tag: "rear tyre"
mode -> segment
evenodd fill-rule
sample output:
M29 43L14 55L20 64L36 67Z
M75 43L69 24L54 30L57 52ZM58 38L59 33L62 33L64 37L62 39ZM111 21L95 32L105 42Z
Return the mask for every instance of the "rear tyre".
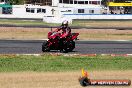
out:
M48 46L48 42L44 42L42 45L42 50L43 52L47 52L50 51L50 47Z

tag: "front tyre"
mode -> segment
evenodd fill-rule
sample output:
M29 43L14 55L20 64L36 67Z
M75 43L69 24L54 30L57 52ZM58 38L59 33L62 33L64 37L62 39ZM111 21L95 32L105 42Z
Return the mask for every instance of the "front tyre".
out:
M83 77L79 79L79 81L81 85L81 86L85 87L90 85L91 84L90 79L86 78L87 77Z
M67 42L66 45L66 46L64 50L67 52L72 52L75 47L75 42L73 41L69 41L71 42Z
M44 42L42 45L42 50L43 52L47 52L50 51L50 47L48 45L49 43L48 42Z

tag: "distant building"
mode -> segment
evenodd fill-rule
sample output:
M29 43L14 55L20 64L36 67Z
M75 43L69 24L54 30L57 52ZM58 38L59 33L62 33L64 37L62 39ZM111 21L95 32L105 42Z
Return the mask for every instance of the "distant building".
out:
M24 2L25 4L29 4L42 5L50 5L51 7L52 3L52 0L25 0Z
M6 0L0 0L0 2L4 2Z
M110 10L109 6L110 7L113 7L110 5L107 7L103 7L105 6L101 4L102 0L25 0L23 5L14 5L4 4L5 0L1 0L0 9L0 17L5 18L32 18L43 19L43 21L50 23L60 23L64 20L68 20L71 24L72 22L72 20L77 19L132 19L132 15L123 15L124 13L120 15L118 15L117 10ZM116 14L110 14L110 11L116 11ZM125 10L125 7L124 10L127 14L132 11L127 11L128 9ZM119 14L121 11L122 10L119 10ZM117 3L113 4L116 5L116 4ZM121 4L123 4L122 2ZM120 9L122 9L121 7Z

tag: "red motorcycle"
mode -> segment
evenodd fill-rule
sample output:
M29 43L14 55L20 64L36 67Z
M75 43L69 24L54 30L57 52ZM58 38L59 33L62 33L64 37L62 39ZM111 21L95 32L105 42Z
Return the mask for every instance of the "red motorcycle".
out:
M60 52L63 47L63 52L69 52L73 51L73 50L75 47L75 41L73 40L76 40L78 35L79 35L79 33L75 33L67 34L66 33L62 34L57 32L49 32L48 35L48 39L46 43L45 41L42 45L42 51L45 52L49 52L51 50L60 50Z

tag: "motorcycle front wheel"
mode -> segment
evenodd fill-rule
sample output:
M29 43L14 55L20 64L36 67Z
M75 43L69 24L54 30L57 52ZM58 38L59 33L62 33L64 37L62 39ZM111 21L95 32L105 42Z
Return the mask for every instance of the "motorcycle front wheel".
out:
M81 85L81 86L85 87L90 85L91 83L89 79L85 77L84 77L79 80L79 81Z
M66 46L64 50L67 52L72 52L75 47L75 42L73 41L69 41L71 42L67 42L66 45Z
M49 43L48 42L44 42L42 45L42 51L45 52L49 52L50 51L50 47L48 45Z

